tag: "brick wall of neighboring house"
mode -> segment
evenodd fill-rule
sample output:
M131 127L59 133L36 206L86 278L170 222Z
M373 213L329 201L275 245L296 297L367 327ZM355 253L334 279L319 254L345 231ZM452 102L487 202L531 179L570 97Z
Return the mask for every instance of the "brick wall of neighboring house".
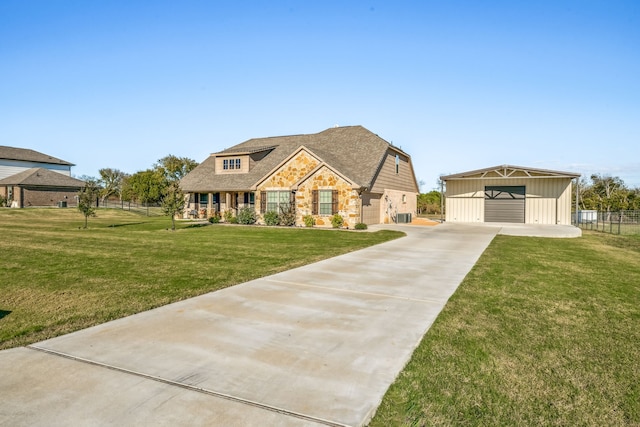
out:
M299 186L296 195L296 212L298 224L304 224L303 217L312 214L312 190L338 190L338 213L344 218L344 225L353 228L356 223L360 222L360 201L356 190L353 189L351 185L327 167L323 166L315 172ZM331 215L313 215L317 226L331 226Z
M19 206L26 207L38 207L57 206L59 201L66 201L68 207L77 206L77 201L76 197L79 189L69 188L38 188L22 187L22 202ZM18 191L13 191L17 195Z

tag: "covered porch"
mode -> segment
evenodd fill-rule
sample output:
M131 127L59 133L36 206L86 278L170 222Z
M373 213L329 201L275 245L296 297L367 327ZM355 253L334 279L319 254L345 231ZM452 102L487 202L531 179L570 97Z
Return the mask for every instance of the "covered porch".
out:
M223 216L225 212L231 211L235 217L240 209L246 207L255 208L255 192L230 191L225 192L210 192L188 193L188 198L184 213L184 218L197 219L207 219L216 215Z

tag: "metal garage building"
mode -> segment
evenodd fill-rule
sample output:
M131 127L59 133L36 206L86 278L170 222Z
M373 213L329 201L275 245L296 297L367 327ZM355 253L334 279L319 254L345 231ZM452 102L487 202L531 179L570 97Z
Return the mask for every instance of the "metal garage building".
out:
M571 224L572 179L577 179L581 176L575 173L507 165L503 165L445 176L440 177L446 184L446 203L445 207L446 221L453 222L495 222L541 224Z

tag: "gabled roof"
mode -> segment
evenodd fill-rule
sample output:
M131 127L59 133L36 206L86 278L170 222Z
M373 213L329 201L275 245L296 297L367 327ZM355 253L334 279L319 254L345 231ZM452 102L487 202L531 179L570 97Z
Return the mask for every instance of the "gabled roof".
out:
M455 174L453 174L439 177L444 181L450 180L492 178L504 179L513 178L575 178L580 177L580 174L569 172L532 168L510 165L502 165Z
M5 146L0 146L0 159L33 162L59 165L74 166L74 164L68 162L34 150Z
M181 185L184 191L191 192L220 191L240 191L249 189L264 178L301 146L306 147L334 169L361 187L370 188L388 149L392 149L409 157L410 156L362 126L347 126L328 129L319 133L251 139L225 150L213 154L181 180ZM255 163L248 173L226 174L215 175L215 157L243 153L261 152L268 151L267 155Z
M0 185L23 185L47 187L70 187L75 188L84 186L85 182L58 172L53 171L43 168L31 168L0 180Z

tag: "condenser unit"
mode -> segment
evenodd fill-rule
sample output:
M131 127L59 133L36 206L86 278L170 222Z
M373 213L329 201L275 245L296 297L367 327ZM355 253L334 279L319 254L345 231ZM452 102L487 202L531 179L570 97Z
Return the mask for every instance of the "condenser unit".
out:
M410 213L398 213L396 217L396 222L399 223L411 223L412 221L412 214Z

